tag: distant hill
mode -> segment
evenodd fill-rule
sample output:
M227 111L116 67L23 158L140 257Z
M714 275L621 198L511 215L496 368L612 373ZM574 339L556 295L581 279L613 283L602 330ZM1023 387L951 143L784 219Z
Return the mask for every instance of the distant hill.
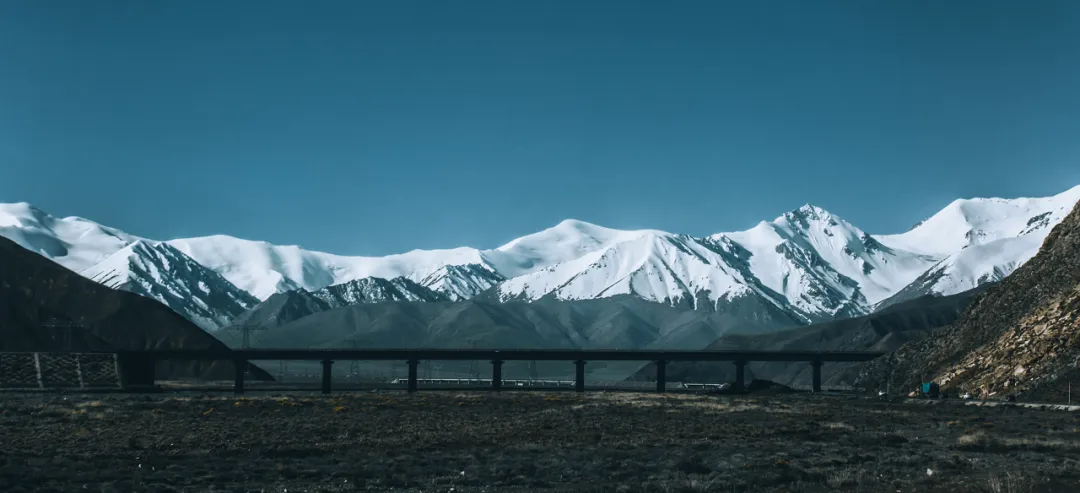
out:
M109 288L84 277L5 238L0 238L0 351L82 351L116 349L216 349L225 347L222 343L186 319L156 301L136 294ZM158 378L200 378L223 379L232 378L233 370L231 362L167 362L160 365ZM87 328L62 330L41 328L42 323L52 320L76 321ZM256 378L270 379L268 373L257 371Z
M697 349L705 346L721 335L736 330L768 331L796 325L795 319L766 324L756 318L756 312L744 315L701 311L655 303L632 296L617 296L596 300L565 301L546 299L535 302L505 302L477 300L450 302L393 302L351 305L317 312L289 323L251 334L252 347L317 347L408 348L516 348ZM310 310L315 303L313 297L280 295L270 298L281 311ZM602 364L589 365L589 372L604 370L608 379L624 379L640 365ZM222 340L234 346L238 345L240 336L234 333L217 333ZM564 363L566 374L572 374L572 365Z
M925 296L893 305L872 314L761 334L725 334L709 345L710 349L848 351L891 351L910 341L922 339L930 335L934 329L953 323L963 311L985 288L980 288L951 296ZM805 363L779 363L755 362L748 364L745 377L747 382L752 378L766 379L788 385L810 386L812 369ZM667 380L672 381L705 382L716 383L733 381L735 376L733 363L670 363L667 369ZM852 385L864 363L826 363L822 370L823 384L837 386ZM655 379L655 365L648 364L633 376L635 380Z
M1076 207L1051 231L1034 257L971 304L956 322L933 337L906 344L890 355L868 365L858 379L863 385L874 386L889 381L906 388L915 388L920 381L935 380L947 389L968 390L986 395L1019 394L1042 399L1061 399L1069 379L1079 377L1077 363L1080 359L1080 264L1080 207Z
M703 347L719 335L734 330L757 328L758 322L729 314L690 310L649 302L630 295L595 300L563 301L546 299L536 302L505 302L474 300L451 302L391 302L351 305L318 312L264 332L252 334L252 345L260 347L345 347L349 340L355 340L364 347L421 347L464 348L474 346L488 348L643 348L650 347L683 348ZM791 320L759 330L773 330L795 324ZM225 342L234 342L236 335L219 334Z

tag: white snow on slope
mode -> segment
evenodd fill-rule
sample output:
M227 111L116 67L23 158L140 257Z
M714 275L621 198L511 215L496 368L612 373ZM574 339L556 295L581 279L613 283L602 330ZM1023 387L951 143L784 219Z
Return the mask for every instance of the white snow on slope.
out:
M652 231L640 231L619 236L619 240L571 260L510 279L499 286L499 297L504 300L515 299L534 300L549 295L566 300L600 298L625 294L631 294L653 301L669 303L687 302L696 307L699 295L713 303L725 299L732 299L756 290L753 282L746 279L739 269L731 265L734 253L728 250L732 246L700 240L686 236Z
M404 277L432 289L443 291L453 299L467 299L507 278L546 267L558 262L572 259L623 238L630 237L637 233L613 230L574 220L567 220L552 228L513 241L499 248L484 251L467 247L439 250L419 250L382 257L352 257L305 250L297 246L282 246L219 235L206 237L172 240L167 242L191 257L218 272L235 284L262 300L277 292L299 288L314 291L328 286L370 277L389 279Z
M12 240L21 246L44 256L74 271L81 271L99 262L139 238L79 217L56 218L26 203L0 204L0 235Z
M218 272L231 282L260 299L265 299L274 293L299 288L313 291L332 285L369 277L389 279L403 277L418 282L447 265L481 264L482 260L478 250L470 248L425 251L419 250L383 257L349 257L307 250L294 246L282 246L221 235L206 237L171 240L167 242L192 258Z
M422 279L419 284L430 289L445 294L451 301L467 300L501 282L506 279L488 267L476 264L468 264L466 265L448 265L440 268Z
M166 244L142 240L137 240L114 253L97 264L79 273L84 276L109 287L129 291L157 300L207 330L219 328L257 303L254 297L231 284L220 275Z
M1059 223L1080 199L1080 185L1054 196L1042 198L1018 198L1014 199L990 198L958 199L907 232L894 235L883 235L876 237L885 245L944 258L972 245L982 244L1004 238L1016 237L1041 229L1048 229Z
M975 288L984 283L998 281L1003 279L1036 255L1047 234L1032 234L1014 238L1003 238L986 243L970 246L949 257L928 271L928 274L939 278L930 291L934 294L943 295L952 295Z
M903 234L878 236L883 244L921 251L941 260L901 290L905 299L928 294L947 295L959 293L989 282L1001 280L1035 255L1050 232L1073 208L1080 199L1080 185L1055 196L1043 198L1021 198L1017 199L983 198L956 200L935 215Z
M606 228L578 220L569 219L563 221L554 227L516 239L496 249L483 251L481 255L485 263L507 279L534 272L559 263L577 259L585 255L605 248L617 243L632 240L646 234L666 235L667 233L653 230L631 231L623 231Z
M771 222L763 222L748 231L714 235L714 238L728 237L754 254L750 261L753 272L768 287L783 294L796 305L810 309L816 296L804 296L807 289L814 289L816 279L822 284L817 290L830 290L845 299L861 296L860 304L874 304L902 288L940 259L882 246L870 235L844 220L818 207L807 205L783 215Z

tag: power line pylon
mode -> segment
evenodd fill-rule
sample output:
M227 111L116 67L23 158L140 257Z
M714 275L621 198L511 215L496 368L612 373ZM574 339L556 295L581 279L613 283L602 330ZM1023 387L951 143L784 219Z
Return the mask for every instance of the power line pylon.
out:
M250 336L251 332L260 331L266 331L268 328L255 324L241 324L228 327L226 330L234 331L238 331L242 333L241 349L250 349ZM245 375L250 375L251 369L254 365L248 363L245 367Z
M359 361L355 360L350 360L349 375L349 381L359 380L359 374L360 368ZM349 338L347 341L351 349L360 349L360 341L354 338Z
M479 379L479 373L477 363L477 361L473 360L470 363L470 375L472 379ZM470 341L472 350L477 348L477 341L475 340Z
M266 331L268 328L255 324L242 324L238 325L234 325L227 328L227 330L234 331L238 331L242 333L241 349L247 349L251 348L250 339L251 332L262 331Z
M88 328L88 324L82 321L66 320L59 320L54 318L50 320L42 323L39 325L44 328L61 329L67 329L62 331L63 345L66 349L73 349L72 340L73 333L77 330Z

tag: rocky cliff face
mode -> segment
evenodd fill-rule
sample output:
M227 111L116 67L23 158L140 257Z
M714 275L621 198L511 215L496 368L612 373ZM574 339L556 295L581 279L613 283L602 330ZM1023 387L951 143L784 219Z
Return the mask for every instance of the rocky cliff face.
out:
M891 381L892 385L913 388L921 381L937 381L947 388L972 391L990 397L1011 394L1048 395L1048 391L1060 385L1066 375L1075 375L1080 357L1080 207L1076 207L1049 235L1037 255L1006 279L973 302L957 322L936 332L932 337L905 345L893 354L867 365L859 377L859 384L872 388Z

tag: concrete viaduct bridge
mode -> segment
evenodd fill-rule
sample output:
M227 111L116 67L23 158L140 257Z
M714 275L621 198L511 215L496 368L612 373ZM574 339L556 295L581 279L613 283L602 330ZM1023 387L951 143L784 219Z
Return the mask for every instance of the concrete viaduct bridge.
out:
M418 390L417 368L421 361L490 361L492 366L491 389L497 392L503 388L502 366L505 361L566 361L575 364L574 388L578 392L585 391L585 365L590 361L639 361L656 363L657 372L656 390L666 392L666 364L670 362L732 362L736 368L735 390L744 389L745 366L749 362L806 362L812 366L812 387L815 392L821 392L821 370L825 362L865 362L886 354L882 352L749 351L733 350L608 350L586 349L562 350L538 349L239 349L235 350L165 350L121 351L117 353L121 386L130 389L152 387L155 382L155 363L163 360L204 361L233 361L236 369L234 393L244 393L244 374L251 360L321 361L322 367L321 391L331 393L331 371L333 363L340 360L375 361L405 361L408 365L407 391L412 393Z

